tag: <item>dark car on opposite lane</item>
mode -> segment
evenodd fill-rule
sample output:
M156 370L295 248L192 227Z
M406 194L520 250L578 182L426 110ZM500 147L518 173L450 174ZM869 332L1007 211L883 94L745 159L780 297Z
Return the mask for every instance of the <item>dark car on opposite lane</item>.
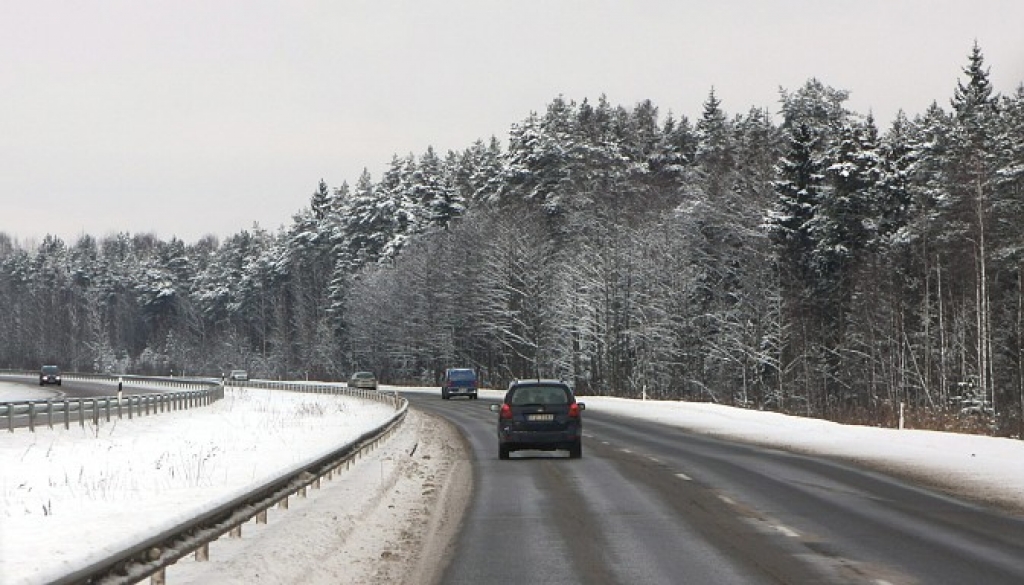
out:
M59 386L62 385L60 370L58 366L54 365L43 365L40 371L39 378L39 385L41 386L49 384L55 384Z
M585 408L585 404L577 401L569 385L564 381L536 379L532 380L517 380L511 384L501 404L491 406L491 410L499 413L497 428L500 459L508 459L511 452L518 450L568 450L570 458L582 458L582 441L583 425L581 413Z

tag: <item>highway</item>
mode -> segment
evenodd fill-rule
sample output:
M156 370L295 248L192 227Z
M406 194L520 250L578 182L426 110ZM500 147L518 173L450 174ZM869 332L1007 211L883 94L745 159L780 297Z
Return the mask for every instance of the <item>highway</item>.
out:
M103 398L117 395L117 383L113 380L91 380L64 376L61 385L49 384L41 387L35 374L31 376L0 374L0 386L17 389L4 395L18 396L12 402L44 401L51 400L58 404L66 399L73 402L80 399ZM174 386L154 387L152 383L126 378L122 385L122 392L125 397L149 394L159 394L177 391ZM29 426L28 416L23 412L19 414L15 411L14 418L9 420L4 416L3 427L20 428ZM55 422L40 409L34 417L36 425L46 425ZM55 419L59 425L63 419L63 414L58 413ZM80 419L76 410L71 416L76 422Z
M11 385L25 386L25 397L19 400L30 400L35 390L39 395L38 400L46 400L52 398L51 393L58 392L71 399L115 396L117 391L116 383L108 381L100 381L65 378L60 385L49 384L41 387L35 377L0 375L0 382ZM123 394L147 394L167 392L168 389L153 388L151 385L135 384L127 380L123 385Z
M936 493L877 472L826 459L700 437L672 427L585 411L584 457L571 461L565 453L516 452L509 461L498 461L495 414L487 410L491 400L448 400L409 393L411 405L454 422L471 445L474 479L472 502L442 572L442 584L773 584L847 583L884 585L985 583L989 585L1024 583L1024 518Z

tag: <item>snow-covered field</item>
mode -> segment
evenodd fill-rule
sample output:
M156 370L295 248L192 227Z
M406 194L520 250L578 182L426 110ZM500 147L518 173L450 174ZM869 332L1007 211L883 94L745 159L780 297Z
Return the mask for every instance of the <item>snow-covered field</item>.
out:
M78 429L0 434L0 495L0 583L39 583L87 559L117 548L140 530L150 531L237 491L260 476L348 441L391 414L386 406L322 396L252 390L233 390L225 400L211 407ZM209 563L182 561L167 573L171 583L248 582L258 578L295 583L391 583L416 570L430 540L424 534L458 522L438 512L467 501L467 462L442 422L414 413L403 432L309 502L304 512L293 509L266 527L246 528L247 537L217 541ZM797 451L838 457L914 479L943 490L1024 513L1024 441L923 431L860 427L707 404L582 397L589 411L649 419L700 433ZM398 388L402 392L438 393L436 388ZM482 396L498 398L503 392L481 391ZM19 399L1 390L0 400ZM38 558L52 559L41 567Z
M394 415L394 406L346 397L244 388L228 388L224 399L208 407L79 427L36 430L18 429L0 434L0 583L43 583L113 553L151 533L157 532L241 493L255 483L278 475L282 470L311 461L351 441ZM14 396L16 386L7 387L0 399L15 400L37 395L35 390L21 388L22 396Z

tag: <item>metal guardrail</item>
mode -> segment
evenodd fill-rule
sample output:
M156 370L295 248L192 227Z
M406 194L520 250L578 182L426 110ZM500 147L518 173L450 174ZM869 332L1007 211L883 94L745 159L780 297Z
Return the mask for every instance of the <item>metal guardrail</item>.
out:
M192 553L197 561L209 560L209 544L226 534L241 538L242 525L254 519L259 524L266 524L269 509L275 506L285 510L292 496L306 497L308 488L319 489L323 479L329 480L351 466L354 461L373 451L393 434L404 420L408 410L408 401L395 393L355 389L329 385L255 381L229 383L233 386L246 386L308 393L345 395L393 405L396 411L387 421L351 442L309 463L283 472L246 493L216 508L141 541L103 559L54 581L53 585L103 584L108 585L133 584L149 578L152 585L166 584L165 569Z
M47 426L53 429L55 424L62 424L68 430L73 421L84 427L88 419L97 427L103 422L109 422L114 418L121 419L206 406L224 397L224 388L219 380L195 378L163 378L136 376L117 376L69 373L62 375L62 379L100 381L116 384L120 381L132 385L153 385L190 389L184 391L147 394L118 395L102 397L72 398L0 402L0 423L11 433L18 427L24 426L34 433L36 426ZM35 377L36 372L4 371L8 375Z

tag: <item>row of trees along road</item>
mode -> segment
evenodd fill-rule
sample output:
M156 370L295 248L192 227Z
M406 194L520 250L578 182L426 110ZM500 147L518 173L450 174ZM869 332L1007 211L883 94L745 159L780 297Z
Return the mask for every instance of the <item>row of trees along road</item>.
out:
M1024 87L1011 96L994 95L981 50L975 45L946 109L937 102L913 119L901 112L883 133L872 118L846 109L847 93L812 79L795 91L781 91L781 124L763 109L729 117L712 89L697 119L662 115L649 100L629 108L560 98L511 127L508 143L480 140L460 152L396 156L378 182L365 171L355 184L331 189L323 180L290 225L272 233L257 227L219 241L211 236L191 244L147 235L84 236L71 245L51 236L27 249L0 233L0 366L31 368L52 361L70 370L213 375L238 366L264 377L335 379L355 369L373 369L384 381L434 383L444 366L476 366L488 385L500 387L513 377L552 376L573 380L579 392L712 401L876 424L892 424L899 403L911 406L911 425L971 427L1020 436L1024 401L1024 272L1022 268L1022 185L1024 181Z

